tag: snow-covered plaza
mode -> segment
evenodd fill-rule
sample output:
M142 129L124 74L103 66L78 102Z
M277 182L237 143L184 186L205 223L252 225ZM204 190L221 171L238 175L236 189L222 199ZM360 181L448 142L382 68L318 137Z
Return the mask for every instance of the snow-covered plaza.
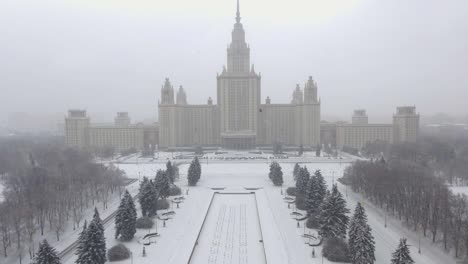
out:
M134 239L129 242L123 242L132 252L131 259L115 263L178 263L182 264L221 263L276 263L280 264L319 263L334 263L321 258L321 246L311 247L309 238L302 236L313 232L304 227L305 221L298 222L291 214L295 210L293 205L290 209L284 199L286 194L285 189L289 186L294 186L292 173L295 162L278 159L284 174L284 188L273 186L268 177L270 159L264 160L216 161L201 159L202 169L202 177L195 188L187 185L187 172L189 164L183 161L179 161L180 176L176 184L181 187L185 200L179 207L174 204L167 211L174 211L175 215L164 223L159 219L151 231L138 229ZM351 160L333 160L309 157L308 160L302 159L300 165L305 166L312 172L320 169L330 189L333 183L338 183L338 188L347 201L348 208L353 210L359 200L367 210L369 221L376 243L376 263L388 263L401 237L407 237L414 261L419 264L432 264L455 263L454 258L445 253L427 239L422 237L403 226L398 220L385 216L385 213L368 202L360 195L337 182ZM131 178L154 177L157 170L165 168L164 162L146 161L115 164ZM114 238L114 225L106 226L107 249L121 242ZM146 234L158 232L159 236L144 240ZM69 256L63 263L74 264L74 256Z

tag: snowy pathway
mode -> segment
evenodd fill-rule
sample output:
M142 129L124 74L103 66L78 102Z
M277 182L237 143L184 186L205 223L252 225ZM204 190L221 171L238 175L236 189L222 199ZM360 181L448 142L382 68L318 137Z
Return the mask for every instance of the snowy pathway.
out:
M215 193L214 197L196 247L192 258L190 264L229 264L266 263L255 198L255 194L251 193L227 194L219 193Z

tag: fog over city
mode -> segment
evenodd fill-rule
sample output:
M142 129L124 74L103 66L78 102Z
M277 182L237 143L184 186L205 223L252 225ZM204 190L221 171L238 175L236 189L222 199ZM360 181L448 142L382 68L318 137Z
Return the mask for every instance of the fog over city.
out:
M0 264L105 264L109 263L166 264L468 264L468 0L165 0L0 0Z
M117 111L128 111L135 121L156 121L161 87L168 76L175 88L183 84L189 103L205 103L209 95L216 101L216 74L222 71L234 19L235 2L230 0L171 1L127 0L112 1L108 0L5 0L0 2L0 124L6 123L10 113L23 112L38 115L63 117L70 108L86 109L93 117L93 121L111 121ZM349 119L353 109L365 108L372 122L388 122L398 105L415 105L421 115L431 115L442 112L461 117L468 116L466 101L468 97L468 2L461 0L436 1L418 0L371 1L367 0L307 0L278 1L257 0L241 2L242 20L246 33L246 41L251 47L251 61L262 78L262 103L268 95L274 104L291 102L291 94L297 83L303 85L311 74L317 83L322 104L322 119Z

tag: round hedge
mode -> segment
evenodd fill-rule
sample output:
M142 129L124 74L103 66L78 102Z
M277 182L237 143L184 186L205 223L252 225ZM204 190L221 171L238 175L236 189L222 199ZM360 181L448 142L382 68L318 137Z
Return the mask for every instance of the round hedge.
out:
M290 196L296 196L297 191L296 188L297 187L289 187L286 189L286 193Z
M297 209L302 210L306 210L306 201L303 195L297 195L296 198L295 202L296 206Z
M169 208L170 206L169 202L165 199L161 199L157 201L157 210L164 210Z
M169 190L169 196L177 196L182 194L182 193L181 189L177 186L176 185L172 185Z
M124 245L122 244L118 244L108 250L108 257L109 261L119 261L127 259L130 257L130 252L128 248Z
M306 223L306 227L312 229L318 229L320 226L319 219L317 215L310 215L307 220Z
M349 251L348 246L345 240L344 239L336 238L329 238L324 241L324 243L322 251L322 255L330 261L337 262L350 262Z
M147 217L141 217L136 220L136 228L145 229L149 229L153 227L154 223L154 222L151 218Z

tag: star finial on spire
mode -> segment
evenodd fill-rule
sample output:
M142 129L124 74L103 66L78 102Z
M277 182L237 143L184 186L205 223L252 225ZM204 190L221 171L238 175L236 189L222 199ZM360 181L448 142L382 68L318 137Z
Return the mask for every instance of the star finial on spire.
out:
M239 23L240 23L241 18L240 15L239 0L237 0L237 7L236 18L236 22Z

